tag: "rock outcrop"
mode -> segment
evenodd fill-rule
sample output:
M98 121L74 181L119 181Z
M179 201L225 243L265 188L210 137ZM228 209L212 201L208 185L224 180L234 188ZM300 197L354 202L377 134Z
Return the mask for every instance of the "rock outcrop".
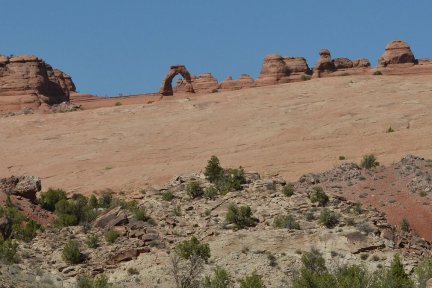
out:
M356 59L352 61L353 63L353 68L367 68L371 67L371 64L369 60L365 58L359 58L361 59Z
M411 50L409 45L405 42L400 40L394 40L386 46L384 54L379 58L378 63L378 67L385 67L391 64L402 64L409 63L416 64L418 63Z
M323 76L322 74L335 72L336 68L334 63L331 58L331 54L329 50L327 49L321 49L319 53L320 57L315 66L313 71L314 73L314 77L319 77Z
M33 176L22 176L18 177L12 176L12 177L0 179L0 192L9 195L14 195L23 197L33 202L36 200L36 193L41 191L41 181L39 177Z
M199 75L195 76L195 75L191 76L191 85L196 93L208 93L218 89L219 85L217 79L213 77L214 76L210 73L207 73ZM174 92L190 92L190 90L187 84L188 83L187 79L179 79L176 84L174 88Z
M0 55L0 111L17 111L26 108L38 109L40 105L45 104L49 105L58 104L65 101L69 101L70 92L76 90L75 86L70 76L59 70L53 68L38 57L27 55L8 57Z
M246 74L242 74L237 80L235 80L230 76L229 76L219 85L219 89L224 90L238 90L240 89L253 87L255 84L254 80L251 76Z
M334 65L336 69L348 69L353 68L353 61L347 58L335 58L333 61Z
M257 86L261 86L279 84L291 82L300 80L301 75L309 75L311 71L308 66L305 58L301 57L283 57L277 54L272 54L265 57L263 63L261 71L256 83Z

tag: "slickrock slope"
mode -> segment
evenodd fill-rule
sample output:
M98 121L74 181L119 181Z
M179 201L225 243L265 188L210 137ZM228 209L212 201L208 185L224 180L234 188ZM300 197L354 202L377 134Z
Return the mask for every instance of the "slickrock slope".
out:
M203 95L167 98L148 104L118 106L70 113L47 115L25 115L0 119L1 151L0 175L4 177L12 175L37 175L41 177L44 188L57 187L84 193L106 188L132 190L147 184L162 183L181 173L189 174L200 170L207 159L212 155L216 155L228 166L243 165L246 169L261 172L277 172L289 180L295 180L304 173L323 171L339 163L338 157L342 155L351 161L358 162L365 153L375 153L382 164L389 164L410 153L432 159L432 113L432 76L425 75L403 76L353 76L324 78L308 81ZM385 133L390 126L394 129L395 133Z
M57 69L53 69L50 65L46 63L41 59L34 56L24 55L12 57L7 57L0 55L0 112L18 111L24 108L30 108L34 109L44 104L49 105L57 104L69 100L70 92L76 91L75 86L70 76Z

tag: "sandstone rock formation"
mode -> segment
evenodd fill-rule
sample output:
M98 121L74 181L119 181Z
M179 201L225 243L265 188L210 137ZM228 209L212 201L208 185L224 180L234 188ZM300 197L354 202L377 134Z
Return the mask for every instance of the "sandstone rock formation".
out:
M319 53L320 57L316 64L314 68L314 77L321 77L323 72L324 73L330 73L336 71L336 68L334 63L331 58L331 54L329 50L327 49L321 49Z
M364 58L359 58L361 59L356 59L352 61L353 63L353 68L369 68L371 65L370 61L368 59Z
M261 71L256 83L257 86L273 85L276 84L287 83L293 81L298 81L302 75L307 75L311 72L308 66L305 58L301 57L283 57L277 54L272 54L265 57L263 63Z
M208 93L218 89L219 85L217 79L213 77L214 76L210 73L207 73L199 75L195 76L195 75L191 76L191 85L196 93ZM187 79L179 79L176 84L174 88L175 93L176 92L190 92L187 83Z
M76 90L72 78L61 71L53 68L38 57L26 55L12 57L0 56L0 111L17 111L26 108L36 109L42 104L46 104L51 105L60 103L65 101L69 101L70 92Z
M334 65L336 69L348 69L353 68L353 61L347 58L335 58L333 61Z
M378 63L378 67L385 67L390 64L400 64L409 63L416 64L418 63L413 54L411 50L409 45L405 42L400 40L394 40L386 46L384 54L379 58Z
M182 64L177 64L179 65L174 65L170 67L170 69L164 78L162 82L162 85L160 89L160 94L164 95L165 96L169 96L173 95L172 81L175 76L179 74L185 79L185 83L183 86L183 91L188 91L186 92L194 93L194 89L192 86L192 82L191 75L184 65Z
M228 76L219 86L220 89L225 90L238 90L240 89L253 87L255 84L254 80L250 75L246 74L242 74L237 80L233 80L232 76Z

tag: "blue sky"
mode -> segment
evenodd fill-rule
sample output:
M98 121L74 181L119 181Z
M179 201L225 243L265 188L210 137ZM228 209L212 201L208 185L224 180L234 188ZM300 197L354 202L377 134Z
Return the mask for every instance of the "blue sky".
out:
M39 56L55 67L71 75L79 91L101 95L131 94L157 91L170 64L184 63L192 74L211 73L221 81L230 75L236 78L239 74L246 73L256 77L259 73L264 55L278 53L287 56L305 56L311 67L317 61L319 48L329 48L333 57L368 58L375 65L386 44L394 39L402 39L408 42L417 58L432 57L432 39L430 30L432 26L432 0L328 0L291 1L287 0L221 0L217 1L195 0L78 0L70 1L48 0L6 0L1 2L0 32L1 39L0 54L8 55L31 54Z

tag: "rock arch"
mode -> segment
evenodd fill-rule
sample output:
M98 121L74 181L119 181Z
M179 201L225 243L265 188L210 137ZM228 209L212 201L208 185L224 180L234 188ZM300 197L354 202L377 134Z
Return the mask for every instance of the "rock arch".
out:
M172 81L175 76L179 74L185 79L189 87L187 88L187 92L194 93L194 88L193 90L191 75L184 65L180 64L178 65L174 65L170 67L170 69L164 78L162 82L162 85L160 89L160 93L164 96L169 96L173 95L173 92Z

